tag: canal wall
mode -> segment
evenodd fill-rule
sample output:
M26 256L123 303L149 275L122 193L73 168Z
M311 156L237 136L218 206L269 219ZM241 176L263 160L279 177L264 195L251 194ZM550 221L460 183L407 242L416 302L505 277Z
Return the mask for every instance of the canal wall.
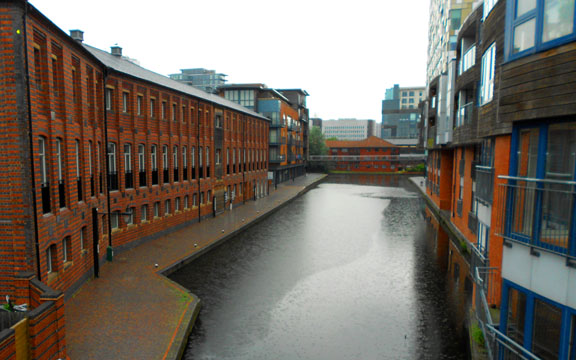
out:
M425 185L425 177L413 177L409 179L420 193L426 204L424 215L429 223L434 228L438 264L442 270L446 272L448 293L452 304L457 327L467 336L469 344L470 358L474 360L486 360L486 352L477 342L477 322L473 302L469 298L474 296L473 291L473 286L474 275L471 270L472 246L469 241L451 221L449 211L440 209L432 199L427 195Z
M326 174L315 176L311 174L311 181L306 182L299 190L293 191L286 197L275 201L272 206L260 210L256 210L256 214L249 218L243 217L240 224L231 231L222 230L222 236L218 237L196 251L179 259L168 266L157 272L163 276L175 286L190 294L194 300L183 315L181 322L173 340L173 343L169 350L168 355L165 359L181 359L183 355L191 332L194 326L201 309L202 303L201 299L193 293L187 289L169 279L168 276L210 251L226 242L228 240L256 225L307 192L314 188L324 181L327 176ZM225 216L228 214L225 213L219 216ZM290 186L290 184L286 184L283 186Z

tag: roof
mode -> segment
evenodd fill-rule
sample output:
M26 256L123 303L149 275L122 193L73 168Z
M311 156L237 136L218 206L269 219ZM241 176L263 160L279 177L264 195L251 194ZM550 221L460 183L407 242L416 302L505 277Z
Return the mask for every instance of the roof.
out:
M336 140L330 140L326 141L326 145L330 148L360 148L391 147L395 147L397 146L387 141L374 136L371 136L363 140L350 141Z
M244 113L251 116L256 117L270 121L269 119L259 114L236 103L214 94L207 93L194 87L180 83L165 76L146 69L127 60L119 56L113 55L107 52L85 44L82 45L87 50L106 66L120 73L126 74L139 79L154 83L173 90L190 95L215 104Z

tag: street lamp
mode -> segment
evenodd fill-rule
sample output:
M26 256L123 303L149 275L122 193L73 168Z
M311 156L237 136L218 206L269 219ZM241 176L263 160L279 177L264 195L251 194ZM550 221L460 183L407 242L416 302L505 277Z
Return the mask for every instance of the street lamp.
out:
M112 260L113 262L114 253L112 245L112 237L111 224L110 219L111 221L111 215L110 211L106 212L98 212L99 208L96 208L96 214L101 215L107 215L108 217L108 235L109 243L107 249L106 256L106 260L111 262ZM131 220L133 216L133 212L131 208L127 206L126 212L116 214L124 216L125 223L127 223Z

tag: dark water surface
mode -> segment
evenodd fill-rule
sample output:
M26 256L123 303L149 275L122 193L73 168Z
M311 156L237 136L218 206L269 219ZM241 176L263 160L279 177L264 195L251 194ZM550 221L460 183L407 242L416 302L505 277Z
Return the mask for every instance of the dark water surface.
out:
M191 337L184 359L466 359L466 352L452 327L445 295L444 276L437 268L430 242L430 233L421 214L421 199L404 178L339 176L333 177L249 230L227 242L174 274L170 277L189 289L203 300L203 307Z

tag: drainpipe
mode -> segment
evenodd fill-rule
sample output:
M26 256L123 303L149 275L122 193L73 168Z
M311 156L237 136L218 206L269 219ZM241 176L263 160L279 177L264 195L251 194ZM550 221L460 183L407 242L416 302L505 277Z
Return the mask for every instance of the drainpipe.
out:
M28 5L27 3L24 4L23 21L22 19L23 28L22 30L23 34L24 44L23 48L24 54L24 60L26 69L25 73L26 83L27 108L28 122L28 130L30 158L31 173L32 195L33 212L34 234L36 258L36 265L37 271L36 275L39 281L42 281L41 272L40 258L39 235L37 219L37 210L36 187L34 159L34 143L32 117L29 69L28 58L27 15Z
M105 168L106 182L107 184L106 189L107 211L106 211L108 218L108 236L109 244L107 248L107 261L113 261L112 233L111 226L111 214L110 210L111 206L110 194L109 169L110 163L109 165L108 148L109 144L108 137L108 131L107 114L108 110L106 108L106 86L108 74L108 68L106 67L103 72L103 81L102 81L104 101L104 134L106 146L105 161L106 165Z
M245 166L246 168L245 160L246 162L245 153L246 149L245 148L245 140L246 122L244 116L243 117L244 120L242 126L243 126L242 139L242 147L243 153L242 151L241 158L244 160L242 164L242 179L243 177L242 187L244 187L245 181ZM242 199L243 204L245 204L245 200L246 194L245 195L246 189L244 189Z

